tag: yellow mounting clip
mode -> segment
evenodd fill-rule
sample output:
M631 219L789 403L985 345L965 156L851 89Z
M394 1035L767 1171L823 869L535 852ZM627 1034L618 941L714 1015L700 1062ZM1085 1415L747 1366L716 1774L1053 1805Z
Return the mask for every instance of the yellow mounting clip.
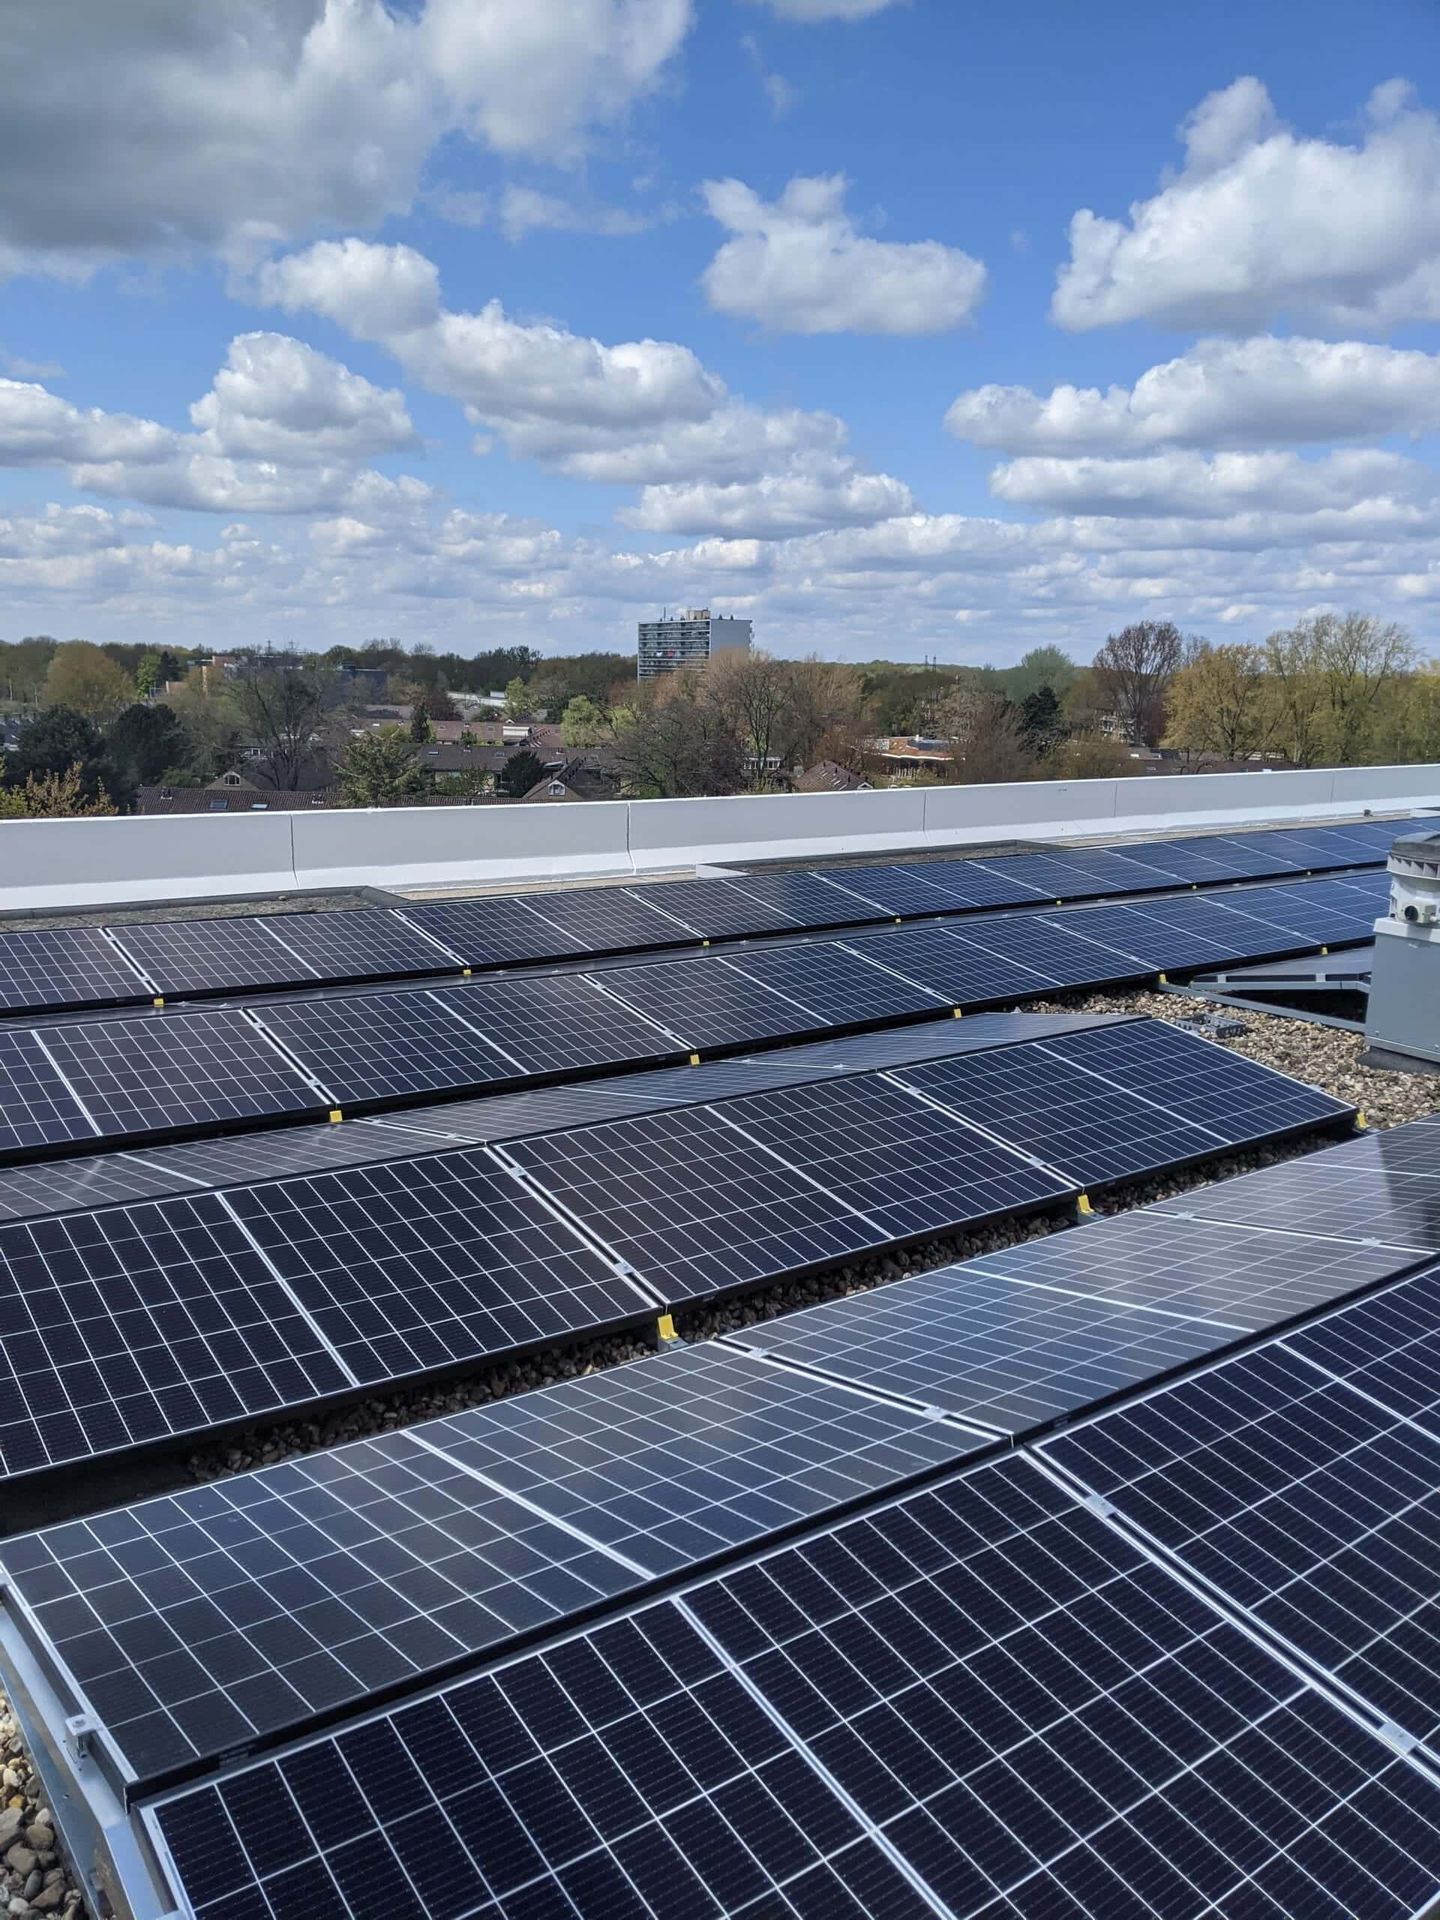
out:
M1094 1215L1094 1208L1087 1195L1082 1192L1077 1197L1075 1205L1077 1214L1086 1217Z
M963 1009L955 1006L952 1010L952 1017L959 1020L963 1015Z
M342 1122L343 1118L343 1114L341 1109L337 1107L329 1110L328 1117L329 1124L335 1124Z
M662 1343L678 1342L678 1337L672 1315L667 1313L658 1317L656 1325L656 1332L658 1340Z
M152 1001L153 1009L160 1010L164 1008L165 1002L163 997L157 996Z
M472 967L466 966L461 969L461 978L472 978Z
M701 1057L699 1053L690 1053L688 1063L691 1067L698 1067L701 1063Z
M1368 1117L1364 1110L1358 1110L1355 1118L1354 1125L1357 1130L1367 1130L1369 1126Z
M1157 974L1157 984L1163 986L1169 983L1165 972L1162 971Z

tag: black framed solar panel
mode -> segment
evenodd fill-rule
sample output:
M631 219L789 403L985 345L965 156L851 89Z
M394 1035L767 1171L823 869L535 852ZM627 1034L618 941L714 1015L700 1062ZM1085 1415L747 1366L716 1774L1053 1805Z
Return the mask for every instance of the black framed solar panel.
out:
M935 1909L895 1862L889 1844L842 1803L685 1615L665 1603L477 1679L454 1683L427 1702L395 1709L218 1782L168 1798L147 1814L157 1849L172 1865L186 1908L208 1920L360 1920L381 1894L390 1913L412 1920L443 1913L523 1920L633 1920L673 1913L809 1915L815 1920L934 1920ZM383 1810L385 1780L405 1782L406 1806L435 1817L408 1823Z
M1440 1179L1440 1115L1427 1115L1411 1123L1365 1131L1356 1137L1326 1151L1326 1163L1343 1167L1352 1165L1377 1171L1426 1175Z
M794 932L804 925L788 912L725 879L696 879L655 883L652 889L634 888L631 893L705 938L741 937L762 932Z
M696 944L697 935L659 910L644 890L629 891L621 886L603 886L537 892L523 903L528 911L554 926L568 940L595 954ZM556 951L570 951L562 942L556 942Z
M1007 873L995 872L988 863L975 859L958 858L925 862L918 870L928 885L943 889L953 907L979 908L1034 904L1047 898L1043 890Z
M1248 876L1280 876L1294 871L1292 862L1281 854L1267 852L1263 834L1199 836L1191 844L1203 852L1214 852L1215 857L1225 859L1237 873Z
M309 984L321 977L311 963L280 943L268 929L269 916L142 922L111 929L115 937L163 994L229 991L247 987Z
M489 896L406 906L406 917L476 967L498 966L552 958L569 958L591 951L587 941L572 934L521 898ZM537 895L537 902L550 896Z
M0 934L0 1014L40 1012L53 1007L112 1004L148 1000L154 991L132 965L128 963L97 927L21 930Z
M438 930L411 925L397 911L375 908L277 915L268 922L268 929L283 945L311 966L318 977L333 981L458 971L462 963L454 952L446 949Z
M1373 872L1358 872L1336 875L1331 882L1337 897L1356 897L1371 904L1377 917L1386 911L1390 889L1389 874L1384 868Z
M966 927L964 937L970 944L1032 970L1056 986L1091 985L1143 977L1143 966L1086 937L1075 922L1036 913L979 921Z
M443 995L411 991L395 991L266 1004L257 1014L262 1026L285 1045L341 1106L405 1099L520 1077L519 1065L446 1010L453 1003Z
M431 1426L385 1435L0 1542L0 1563L30 1608L55 1660L101 1724L103 1741L139 1791L169 1773L264 1740L381 1691L415 1683L519 1635L559 1623L639 1584L611 1555L490 1486L426 1441Z
M827 1025L836 1027L948 1011L948 1000L834 942L812 942L804 944L755 949L729 957L728 964L752 979L799 1002L822 1017Z
M320 1114L328 1104L322 1094L241 1011L228 1008L62 1024L43 1030L42 1044L105 1137L181 1132L202 1127L231 1125L288 1115Z
M996 1433L1019 1434L1156 1378L1242 1339L1244 1330L1224 1323L1130 1304L1070 1296L987 1272L974 1272L963 1262L746 1328L727 1337L734 1343L862 1387L946 1412Z
M1341 1121L1355 1112L1354 1107L1211 1041L1170 1028L1163 1022L1144 1022L1114 1028L1092 1029L1046 1042L1047 1051L1169 1109L1179 1117L1209 1130L1218 1140L1234 1145L1297 1128Z
M400 1161L293 1178L234 1191L226 1201L359 1382L378 1382L515 1350L645 1316L646 1297L596 1254L547 1206L507 1174L485 1151L466 1148Z
M1224 1143L1209 1130L1182 1119L1159 1102L1096 1079L1051 1048L1033 1043L899 1069L892 1077L934 1098L1065 1174L1082 1187L1092 1189L1224 1150Z
M1440 1254L1440 1179L1338 1162L1331 1153L1322 1153L1278 1164L1161 1203L1165 1211L1199 1219L1217 1219L1240 1225L1314 1234L1331 1239L1372 1243Z
M761 1093L725 1109L745 1131L880 1226L884 1237L897 1240L942 1231L1001 1214L1019 1213L1073 1197L1076 1188L1065 1176L1046 1169L904 1088L881 1078L866 1076L841 1083L818 1083Z
M1243 909L1248 917L1264 921L1315 946L1370 939L1373 935L1373 918L1357 895L1336 890L1332 882L1322 880L1306 886L1297 884L1247 889L1243 896Z
M1433 1741L1440 1732L1440 1603L1432 1571L1440 1557L1440 1439L1283 1348L1267 1346L1047 1443L1045 1452L1222 1593L1233 1607L1360 1696L1377 1721L1414 1740Z
M884 1231L721 1119L715 1110L679 1109L574 1131L515 1141L500 1150L558 1205L639 1273L670 1304L830 1263L888 1238Z
M1434 1266L1349 1304L1283 1336L1283 1348L1360 1391L1377 1404L1419 1422L1433 1437L1440 1429L1440 1273Z
M1132 849L1136 856L1173 875L1178 883L1194 885L1216 884L1241 877L1248 863L1227 857L1211 838L1201 850L1191 838L1177 838L1140 843Z
M607 970L604 987L635 1012L663 1026L683 1044L700 1051L755 1043L772 1038L822 1031L830 1024L822 1013L744 973L716 955Z
M833 871L796 869L737 873L732 883L754 899L785 914L801 925L816 929L888 919L887 909L833 883L845 869Z
M944 927L918 927L846 937L845 946L854 953L885 966L942 996L953 1006L975 1005L1034 996L1054 985L1043 972L996 955Z
M942 881L928 879L928 862L909 865L860 865L829 870L826 876L830 884L855 895L868 906L894 917L916 917L955 910L957 895Z
M601 989L597 982L615 977L607 974L593 978L571 975L478 982L472 985L438 990L437 997L480 1032L525 1075L536 1076L584 1071L592 1068L671 1058L684 1049L658 1025Z
M109 1152L0 1168L0 1222L35 1218L49 1214L91 1209L159 1196L192 1188L192 1183L151 1168L142 1157L126 1153Z
M42 1148L95 1138L98 1128L67 1084L56 1062L46 1050L38 1034L24 1029L0 1030L0 1155L32 1153Z
M1266 831L1259 842L1265 851L1288 861L1295 872L1318 872L1362 864L1373 857L1367 843L1334 829L1319 828L1308 830Z
M1193 902L1201 911L1191 914L1171 910L1191 903L1166 899L1164 917L1155 912L1156 902L1131 906L1111 905L1076 908L1067 914L1056 912L1036 917L1046 928L1071 930L1122 959L1154 972L1224 964L1233 952L1233 942L1220 937L1233 921L1220 918L1204 899Z
M1201 1914L1405 1915L1431 1899L1440 1862L1440 1793L1434 1781L1023 1460L982 1467L702 1585L682 1603L765 1704L921 1880L938 1913L969 1916L1144 1915L1190 1920Z
M1421 1258L1410 1252L1186 1219L1151 1208L1101 1218L1076 1230L1025 1242L967 1263L971 1272L988 1272L1078 1296L1166 1309L1180 1316L1212 1319L1258 1331L1341 1299L1373 1283L1412 1271Z
M82 1461L304 1403L353 1385L324 1339L249 1244L218 1197L199 1194L0 1227L0 1465L8 1476Z
M1086 862L1080 853L1073 862L1063 854L1028 853L988 858L985 863L990 871L1024 883L1040 896L1054 901L1080 899L1126 889L1122 878L1102 862Z

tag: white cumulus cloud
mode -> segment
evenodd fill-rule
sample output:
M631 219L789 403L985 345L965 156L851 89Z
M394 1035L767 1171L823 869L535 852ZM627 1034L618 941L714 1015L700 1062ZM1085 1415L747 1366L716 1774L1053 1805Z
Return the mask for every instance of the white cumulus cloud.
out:
M1435 502L1440 496L1440 478L1423 463L1380 451L1352 450L1308 460L1289 452L1199 454L1182 450L1127 459L1022 457L994 469L989 484L996 497L1015 504L1053 508L1080 514L1174 514L1210 518L1247 510L1300 513L1349 508L1362 501Z
M1051 316L1065 328L1082 329L1140 319L1174 327L1258 330L1283 315L1369 331L1407 320L1440 318L1440 123L1400 81L1377 88L1367 103L1365 131L1357 145L1304 136L1279 123L1262 83L1248 76L1205 98L1183 128L1185 166L1151 198L1133 203L1126 221L1082 209L1071 220L1069 261L1059 270Z
M861 234L844 207L848 182L840 175L793 178L775 202L766 202L750 187L736 179L708 181L701 188L710 214L731 233L706 268L702 283L711 307L739 317L755 319L776 330L808 334L858 332L910 335L948 330L968 321L984 294L987 274L983 264L959 249L931 240L912 242L883 241Z

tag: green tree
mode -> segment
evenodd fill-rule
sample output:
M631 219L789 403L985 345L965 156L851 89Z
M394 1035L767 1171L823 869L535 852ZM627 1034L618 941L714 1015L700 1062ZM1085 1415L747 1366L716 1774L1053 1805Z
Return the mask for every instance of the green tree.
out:
M162 780L167 768L186 766L190 757L191 743L183 725L172 709L163 704L134 703L118 715L107 730L106 742L110 756L116 766L127 774L131 785L151 785Z
M58 647L46 674L40 698L46 707L65 707L98 724L107 721L133 699L133 683L129 675L99 647L85 641L72 641Z
M428 743L434 738L428 703L424 696L414 700L408 730L408 737L411 742L417 745Z
M79 762L62 772L27 775L23 786L0 789L0 820L31 817L114 816L118 810L102 786L92 792L87 791L86 776Z
M505 718L513 724L525 718L529 711L529 699L525 681L517 676L509 681L505 689Z
M1014 667L1004 670L1006 690L1011 701L1020 706L1035 692L1047 687L1061 700L1077 677L1080 669L1059 647L1043 646L1029 650Z
M1268 743L1275 723L1274 705L1266 699L1265 651L1259 646L1243 643L1200 647L1175 677L1170 690L1168 744L1192 753L1210 753L1226 759L1242 759L1263 749Z
M404 728L397 725L381 727L352 738L346 747L338 768L338 783L344 804L353 807L373 807L401 805L424 790L424 778L411 739Z
M574 696L566 705L561 720L562 736L565 746L574 749L582 749L596 746L609 732L607 717L602 709L585 694Z
M5 784L22 787L28 779L63 774L75 765L81 767L88 793L96 791L104 767L102 739L96 727L84 715L60 705L41 712L20 731L16 744L5 757Z
M544 778L546 770L543 761L529 747L522 747L508 757L496 775L496 792L514 798L522 797Z
M158 692L161 679L161 668L160 655L155 652L147 652L142 657L135 671L135 684L137 693L144 699Z
M1019 706L1019 728L1031 752L1042 756L1052 751L1066 737L1067 729L1063 708L1055 690L1050 684L1042 684L1025 696Z

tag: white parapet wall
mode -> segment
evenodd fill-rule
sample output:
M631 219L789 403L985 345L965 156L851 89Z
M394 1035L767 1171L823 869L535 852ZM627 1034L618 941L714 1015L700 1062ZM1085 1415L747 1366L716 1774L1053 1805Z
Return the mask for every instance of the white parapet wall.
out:
M1440 764L1409 766L937 787L829 795L742 796L714 799L360 810L0 822L0 911L22 912L358 887L520 886L573 879L633 876L773 858L808 859L990 843L1194 830L1440 807Z

